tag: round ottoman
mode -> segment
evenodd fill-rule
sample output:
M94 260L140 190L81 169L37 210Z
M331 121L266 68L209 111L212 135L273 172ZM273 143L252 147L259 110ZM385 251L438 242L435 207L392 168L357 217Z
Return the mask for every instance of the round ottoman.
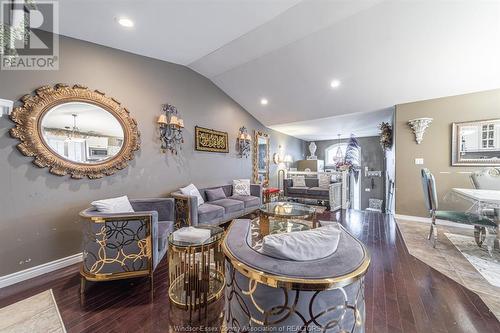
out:
M279 332L364 332L365 321L364 276L369 266L370 258L364 245L341 226L342 231L336 252L326 258L310 261L289 261L268 256L252 247L251 220L234 220L223 242L223 251L226 256L225 273L226 282L225 291L225 324L228 332L242 332L260 330Z

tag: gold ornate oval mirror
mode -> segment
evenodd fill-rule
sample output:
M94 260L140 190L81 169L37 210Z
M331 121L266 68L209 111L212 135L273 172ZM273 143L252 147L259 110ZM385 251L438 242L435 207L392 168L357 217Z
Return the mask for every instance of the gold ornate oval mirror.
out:
M253 183L259 184L268 185L269 181L269 148L270 142L269 135L260 131L255 131L254 149L253 160Z
M130 117L128 111L117 101L98 91L92 91L85 87L78 85L71 87L60 84L53 87L47 86L37 89L34 95L26 95L21 100L23 105L14 109L10 118L17 124L10 132L13 137L18 138L21 142L17 147L24 155L36 158L32 162L41 168L48 167L51 173L61 176L68 174L73 178L82 178L86 176L92 179L110 175L128 166L128 161L134 159L134 151L139 149L139 134L135 120Z

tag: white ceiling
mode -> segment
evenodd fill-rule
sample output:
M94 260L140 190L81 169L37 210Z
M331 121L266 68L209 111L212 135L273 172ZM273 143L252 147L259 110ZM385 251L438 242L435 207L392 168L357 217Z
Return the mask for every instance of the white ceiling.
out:
M387 122L392 123L392 115L395 108L391 107L387 109L371 112L348 114L337 116L275 125L271 126L272 129L309 141L326 140L337 139L340 133L341 138L349 138L352 133L357 137L378 136L380 131L378 125L383 122Z
M216 50L226 44L265 23L301 0L140 0L59 0L59 10L60 32L64 35L171 62L186 65ZM136 24L130 29L123 28L115 22L117 17L128 17Z
M124 137L123 129L119 121L110 113L101 108L91 104L76 102L71 102L58 105L49 111L44 117L42 121L42 125L43 127L60 129L73 128L74 120L73 114L77 114L76 125L81 133L91 133L122 138Z
M500 1L464 0L460 1L306 0L201 0L133 1L101 0L97 1L67 0L60 2L60 32L65 35L188 66L209 78L265 125L288 134L307 140L336 138L338 130L343 129L343 137L352 133L376 133L377 122L390 117L389 110L395 104L496 88L500 88ZM114 23L114 17L126 15L135 21L135 28L125 29ZM334 90L328 85L333 78L341 80L341 86ZM259 104L263 96L270 101L265 107Z

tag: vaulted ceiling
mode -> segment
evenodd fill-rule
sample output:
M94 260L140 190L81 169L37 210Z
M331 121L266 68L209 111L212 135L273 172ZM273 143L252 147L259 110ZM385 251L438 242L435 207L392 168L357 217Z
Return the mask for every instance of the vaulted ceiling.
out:
M265 125L288 134L308 140L337 138L338 132L346 136L352 132L360 136L376 134L378 122L391 118L391 106L401 103L491 89L500 88L500 1L465 0L461 1L422 0L418 1L286 0L162 0L125 1L109 0L66 0L60 2L60 33L69 36L147 56L188 66L211 80ZM120 15L134 20L135 26L127 30L114 22ZM333 89L330 84L333 79L341 84ZM268 105L260 105L263 98L268 100Z

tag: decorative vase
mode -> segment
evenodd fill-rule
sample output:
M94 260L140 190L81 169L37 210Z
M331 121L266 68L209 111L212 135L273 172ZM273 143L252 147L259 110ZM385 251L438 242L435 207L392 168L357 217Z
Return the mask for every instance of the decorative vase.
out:
M315 143L316 142L311 142L309 145L310 157L312 157L316 156L315 153L317 149L317 147Z

